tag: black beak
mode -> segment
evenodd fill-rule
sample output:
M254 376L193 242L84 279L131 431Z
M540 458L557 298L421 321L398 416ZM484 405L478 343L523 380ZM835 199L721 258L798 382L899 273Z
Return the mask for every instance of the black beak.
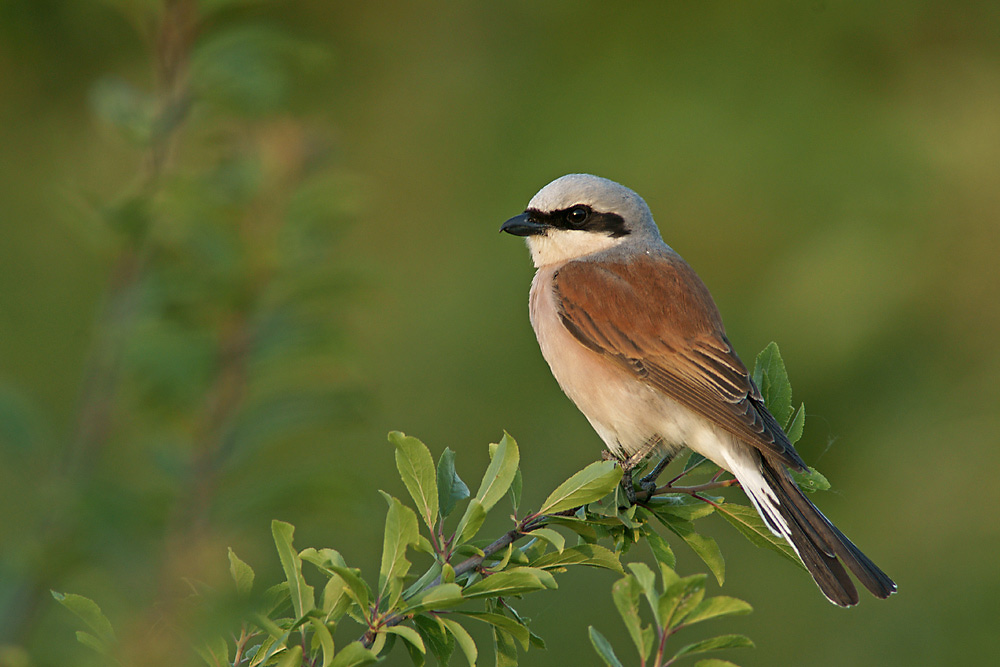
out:
M526 212L508 219L501 227L499 231L522 237L544 234L546 229L546 225L533 219L529 213Z

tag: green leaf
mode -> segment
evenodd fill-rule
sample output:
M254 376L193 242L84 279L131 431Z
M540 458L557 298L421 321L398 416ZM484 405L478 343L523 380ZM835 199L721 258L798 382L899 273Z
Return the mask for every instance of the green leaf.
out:
M686 494L668 494L657 496L649 501L649 508L661 521L669 523L677 519L683 522L691 522L708 515L714 511L714 507L710 504Z
M258 647L249 663L251 667L255 667L269 662L273 656L287 648L287 641L291 631L287 630L284 631L268 618L264 616L260 615L254 618L255 624L268 633L269 637Z
M386 632L395 634L401 637L420 651L421 653L426 654L427 649L419 633L412 628L404 625L396 625L382 628Z
M565 549L561 552L548 552L531 562L531 568L548 569L563 568L570 565L583 565L612 570L619 573L624 573L623 569L617 555L606 547L596 544L582 544Z
M427 656L412 645L406 642L402 642L405 649L411 660L413 667L424 667L427 663ZM387 654L391 653L393 646L389 645L385 652ZM394 644L395 636L391 636L392 642Z
M418 551L434 556L436 553L434 546L427 537L421 534L422 535L418 535L418 541L415 547Z
M729 634L715 637L687 645L675 654L674 659L678 658L682 656L708 652L710 651L734 648L752 648L754 645L750 639L742 635L734 634Z
M724 584L725 574L725 562L717 543L713 538L696 533L691 524L683 522L664 523L669 529L683 539L707 565L715 577L720 586ZM728 507L727 503L719 507Z
M278 625L267 616L263 614L254 614L252 618L254 622L272 638L277 639L283 642L290 633ZM287 581L267 589L271 591L277 588L283 588L287 589ZM287 600L287 595L280 601L283 606ZM277 610L272 607L269 611L273 613ZM283 623L287 624L288 619L281 619Z
M205 662L211 667L217 667L221 665L226 665L230 663L229 650L228 642L224 636L219 635L211 639L201 646L195 646L195 649Z
M505 432L500 442L496 445L492 455L492 460L485 473L475 499L479 501L485 511L489 511L507 492L512 483L519 465L519 453L516 441Z
M435 560L427 570L403 592L403 597L409 600L415 595L426 589L431 582L441 578L437 583L449 583L443 579L443 568L440 561Z
M657 533L650 528L646 534L646 541L658 563L660 563L672 569L676 566L676 558L668 543Z
M82 630L75 631L76 638L79 643L89 648L102 655L106 656L110 656L110 647L95 636ZM219 663L210 660L210 664L215 665ZM206 658L205 653L201 657Z
M436 610L448 608L461 604L465 600L461 586L454 583L443 583L421 592L412 599L407 601L407 606L399 613L409 615L433 609Z
M383 632L378 632L375 636L370 650L376 655L381 654L388 644L388 649L386 649L386 654L390 651L395 642L395 635L390 635ZM391 639L393 641L387 641Z
M526 651L530 643L530 633L527 627L515 620L502 614L490 612L462 611L457 613L491 625L506 632L520 643Z
M379 579L379 596L388 603L387 609L394 608L402 593L403 580L412 565L406 557L407 548L417 544L419 535L417 520L413 510L401 504L396 498L383 494L389 505L385 525L383 551Z
M592 626L588 626L588 632L590 640L595 650L608 667L623 667L622 663L616 656L612 646L604 636Z
M330 564L329 569L342 579L347 586L347 593L358 606L361 613L367 621L371 614L370 606L371 592L367 585L360 577L354 568L342 567L338 565Z
M515 473L515 474L509 490L509 494L514 512L518 511L521 498L523 483L522 475L519 468Z
M402 479L414 502L418 512L430 530L433 530L437 517L439 506L436 468L429 450L421 441L413 437L409 437L398 431L393 431L388 435L389 440L395 447L395 459L397 468Z
M662 625L660 620L659 611L659 604L660 596L656 589L655 580L655 574L645 563L639 562L628 563L628 568L632 573L641 590L645 596L654 616L657 625Z
M597 541L597 533L593 525L588 520L575 517L559 516L550 516L546 520L548 524L563 525L576 533L585 541L591 543Z
M466 629L461 624L454 620L447 618L441 618L440 620L454 637L458 645L462 650L470 666L471 667L476 667L476 662L478 658L478 649L473 639Z
M619 486L614 492L595 502L590 503L586 508L584 512L578 511L574 513L574 516L582 516L592 523L597 522L603 522L603 525L616 525L621 523L619 516L621 511L620 509L625 503ZM605 521L603 517L610 519L612 521Z
M236 585L237 592L242 596L246 596L250 594L253 584L255 575L253 569L247 564L236 556L232 548L228 548L228 553L230 564L230 571L233 579Z
M773 534L753 508L748 506L730 503L726 503L718 507L718 513L756 546L769 549L780 554L804 570L804 566L792 548L784 539Z
M301 560L292 546L295 528L291 524L273 519L272 524L272 533L289 588L290 595L297 619L301 618L315 607L314 589L306 583L301 571Z
M713 469L719 469L716 465L700 454L692 451L689 456L682 471L685 474L692 473L695 469L701 467L702 469L698 472L706 472Z
M283 652L283 653L275 665L275 667L300 667L302 664L303 650L301 645L297 645Z
M520 615L515 608L506 603L504 610L516 621L527 629L529 634L529 644L545 650L546 646L544 640L539 636L531 631L529 624L530 619L525 618ZM491 605L496 602L490 601Z
M823 491L828 490L832 487L825 476L813 468L809 468L808 473L801 473L797 471L790 470L793 479L798 486L803 490L808 492Z
M804 430L805 412L804 403L802 403L799 408L788 427L786 433L790 443L794 445L796 443L801 439Z
M499 560L489 566L489 569L493 571L501 571L507 568L509 562L514 552L513 544L508 544L507 548L504 550L503 555Z
M767 408L783 428L787 425L792 414L792 391L784 363L776 343L772 342L757 355L753 376L755 384L759 387Z
M321 667L328 667L333 661L335 654L335 647L333 638L329 628L320 618L311 618L310 623L313 630L314 641L318 641L322 649L323 657Z
M684 619L684 623L688 625L723 616L749 614L753 608L747 603L739 599L726 596L717 596L701 601Z
M513 642L513 637L507 632L494 626L493 632L496 663L496 667L517 667L518 663L516 647Z
M556 488L542 504L538 514L542 515L555 513L599 500L613 491L622 478L622 469L614 460L594 462L575 474Z
M105 646L112 644L115 640L115 635L110 621L106 618L98 605L91 599L75 594L63 594L53 590L51 593L53 598L76 615L89 627L96 633L96 638Z
M562 552L565 547L565 538L555 530L547 528L538 528L529 533L530 536L542 539L552 545L558 552Z
M358 667L379 661L376 653L364 647L358 640L349 644L338 652L329 667Z
M321 599L321 607L325 615L325 622L335 622L348 611L352 603L352 598L347 592L347 586L343 579L336 575L332 575L327 581L324 587Z
M553 576L545 570L528 567L517 567L493 574L465 588L462 593L466 599L473 599L483 597L512 596L543 589L556 589L557 585Z
M740 667L737 665L729 661L712 658L710 659L700 660L695 665L695 667Z
M469 503L456 529L457 544L465 543L475 537L485 520L486 514L486 509L478 499L473 498Z
M639 615L638 601L641 590L639 583L634 576L628 575L614 583L612 589L612 598L641 659L644 663L649 656L652 648L652 633L648 632L651 628L644 629Z
M662 626L674 629L685 618L687 614L701 603L705 594L705 581L707 574L697 574L679 580L667 588L660 600L659 616L662 620Z
M470 496L470 490L457 474L454 463L455 453L449 448L445 448L438 461L436 476L440 511L441 517L448 517L457 502Z
M440 665L447 665L454 651L455 645L455 639L448 631L441 617L422 614L417 614L412 620L416 629L425 643L427 649L436 659ZM411 651L411 657L420 657L413 656Z
M672 586L680 581L680 578L675 571L675 570L663 563L659 563L659 567L661 576L663 590L666 591Z

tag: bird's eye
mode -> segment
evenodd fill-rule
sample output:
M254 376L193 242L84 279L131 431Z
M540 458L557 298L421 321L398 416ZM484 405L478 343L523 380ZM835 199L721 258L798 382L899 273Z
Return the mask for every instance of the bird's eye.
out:
M572 226L581 226L588 218L590 214L589 208L582 206L576 206L566 212L566 219Z

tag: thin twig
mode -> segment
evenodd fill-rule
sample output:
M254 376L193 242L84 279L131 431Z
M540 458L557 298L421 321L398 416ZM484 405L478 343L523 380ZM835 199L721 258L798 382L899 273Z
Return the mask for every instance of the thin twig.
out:
M524 537L529 537L531 532L547 525L549 516L573 516L581 507L577 507L550 515L530 514L518 522L516 526L482 549L482 553L469 557L453 567L456 578L480 567L483 562ZM739 482L735 479L712 481L698 485L682 487L671 486L683 474L663 486L657 488L650 494L650 498L669 493L683 493L712 504L711 500L698 495L702 492L732 486ZM389 614L373 620L368 629L359 640L365 648L371 648L380 629L397 625L408 619L410 615L400 614ZM421 591L440 585L441 579L440 574L425 587Z
M673 486L669 483L654 490L652 494L653 497L670 493L681 493L704 499L697 495L702 492L722 488L726 488L738 484L738 480L733 479L718 481L712 481L698 485L682 487L677 487Z
M549 516L570 516L580 509L579 507L547 515L532 514L521 520L516 527L508 531L489 545L483 548L482 553L468 558L453 567L456 578L480 567L484 561L523 538L531 536L531 532L547 525ZM368 629L359 640L366 649L371 647L379 630L386 627L392 627L408 619L409 615L401 614L390 614L372 621ZM418 593L441 584L441 576L439 575Z

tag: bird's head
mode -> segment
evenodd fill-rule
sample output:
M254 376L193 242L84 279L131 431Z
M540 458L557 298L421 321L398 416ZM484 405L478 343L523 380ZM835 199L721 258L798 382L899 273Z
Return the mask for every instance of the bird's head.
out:
M633 191L611 180L587 174L571 174L556 179L541 189L530 201L524 212L506 221L500 231L525 237L536 267L572 260L625 243L638 243L661 239L648 207L642 198Z

